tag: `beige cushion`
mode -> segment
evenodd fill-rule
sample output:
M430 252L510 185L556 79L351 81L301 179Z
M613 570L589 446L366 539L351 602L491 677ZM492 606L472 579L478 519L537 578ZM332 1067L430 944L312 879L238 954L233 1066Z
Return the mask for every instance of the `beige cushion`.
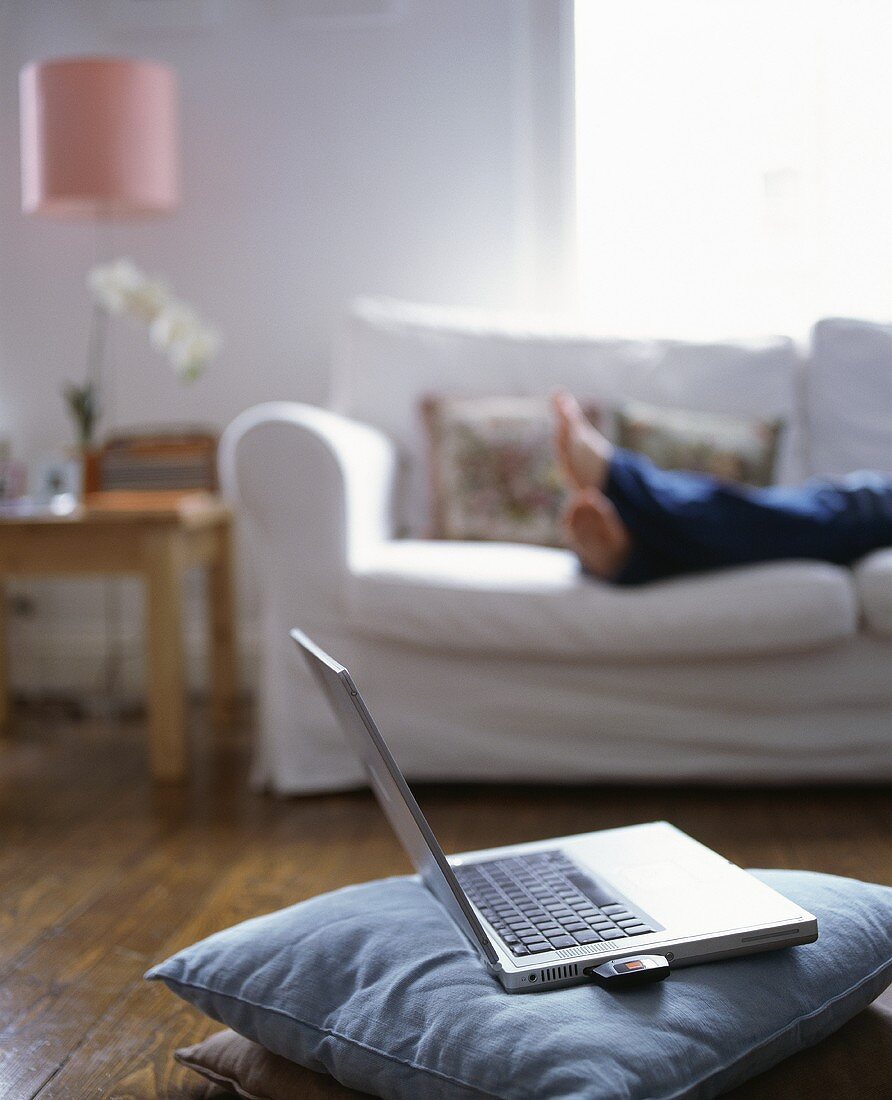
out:
M180 1063L218 1086L231 1090L246 1100L311 1100L326 1097L348 1098L363 1095L340 1084L326 1074L318 1074L298 1065L227 1029L216 1033L199 1043L176 1051L174 1057Z

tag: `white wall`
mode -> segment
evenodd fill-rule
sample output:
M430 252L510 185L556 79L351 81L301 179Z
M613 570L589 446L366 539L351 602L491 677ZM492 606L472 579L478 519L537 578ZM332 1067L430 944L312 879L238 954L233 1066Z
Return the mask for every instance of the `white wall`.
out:
M102 225L97 239L103 257L130 256L149 271L162 274L225 333L225 351L198 385L183 389L146 346L143 335L119 323L111 344L117 379L114 424L195 420L222 426L246 405L273 398L324 400L329 343L346 302L357 293L378 293L437 302L510 308L519 302L523 249L529 249L531 146L524 133L528 52L521 48L532 6L505 0L213 0L4 0L0 9L0 432L30 464L72 439L59 391L64 380L82 374L88 318L84 276L93 256L92 228L24 218L19 211L17 72L26 60L67 54L108 53L143 55L166 61L179 72L182 92L184 203L176 217L148 224ZM84 583L40 582L26 586L36 603L35 618L12 622L14 682L30 690L63 688L95 678L101 620L93 612L102 590ZM128 638L139 639L138 595L127 590L125 619ZM250 592L245 597L245 633L250 636Z

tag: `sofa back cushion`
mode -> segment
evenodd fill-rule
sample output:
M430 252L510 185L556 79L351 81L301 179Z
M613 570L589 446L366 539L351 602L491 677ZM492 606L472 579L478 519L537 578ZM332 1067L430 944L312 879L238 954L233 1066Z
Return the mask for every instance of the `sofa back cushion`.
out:
M786 338L706 344L664 340L624 340L551 329L533 322L517 322L479 313L366 298L354 304L335 354L332 403L336 411L376 426L394 438L405 464L400 519L404 533L423 535L429 515L424 436L419 410L422 397L433 392L460 395L516 394L538 397L560 385L610 408L632 399L687 409L782 420L786 425L777 469L780 481L799 480L802 471L798 456L800 441L796 398L798 358L792 341Z
M805 376L805 412L808 440L807 453L808 473L817 476L842 475L858 469L871 469L892 473L892 325L847 319L826 319L818 322L813 328L811 361Z

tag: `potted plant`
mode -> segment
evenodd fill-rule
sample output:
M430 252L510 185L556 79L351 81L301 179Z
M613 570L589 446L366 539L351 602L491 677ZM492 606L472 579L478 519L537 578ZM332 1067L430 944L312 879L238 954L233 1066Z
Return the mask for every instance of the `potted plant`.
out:
M111 315L126 315L147 328L150 342L155 349L165 355L182 382L191 383L200 377L208 363L219 352L220 335L202 320L190 306L174 297L163 282L145 275L130 260L122 259L92 268L86 280L94 302L85 381L81 384L68 383L63 390L68 409L74 423L82 466L82 493L94 492L101 487L97 428L102 412L102 396L107 327Z

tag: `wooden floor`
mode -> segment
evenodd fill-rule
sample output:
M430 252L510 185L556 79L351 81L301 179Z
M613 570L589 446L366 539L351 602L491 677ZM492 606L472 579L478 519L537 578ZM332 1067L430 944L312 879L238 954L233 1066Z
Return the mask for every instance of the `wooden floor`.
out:
M217 1028L159 985L142 982L143 970L173 951L228 924L348 883L407 870L406 862L371 797L364 793L285 801L251 794L246 787L249 728L223 739L210 737L200 714L191 715L197 758L195 780L183 788L153 789L147 780L142 721L75 720L58 711L33 709L17 713L9 740L0 745L0 1096L7 1098L167 1097L182 1100L224 1095L175 1065L171 1052ZM420 800L447 852L665 818L742 865L809 868L892 883L892 815L886 790L767 791L485 788L432 786L419 789ZM315 1075L306 1096L345 1096L347 1091Z

